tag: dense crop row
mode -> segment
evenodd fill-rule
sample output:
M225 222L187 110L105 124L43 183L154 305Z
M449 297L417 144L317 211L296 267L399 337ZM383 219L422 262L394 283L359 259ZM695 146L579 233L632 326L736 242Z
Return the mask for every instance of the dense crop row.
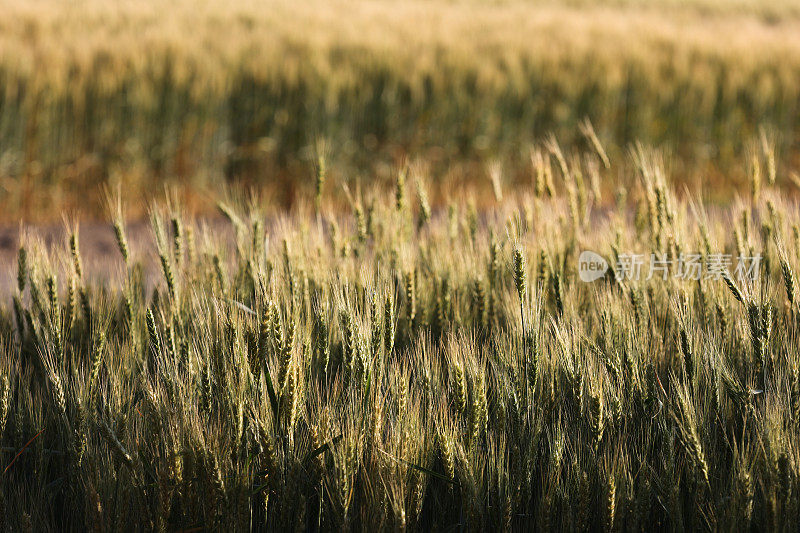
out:
M48 528L123 530L137 524L162 530L194 528L325 529L380 527L423 529L600 528L747 529L749 524L773 530L795 525L800 501L800 370L795 270L800 262L800 219L795 208L771 192L776 174L768 156L751 163L752 195L728 208L705 211L702 201L674 193L659 156L637 148L632 159L635 172L623 171L601 151L565 153L553 141L533 152L535 182L519 190L506 190L495 172L496 202L486 211L455 195L446 210L431 211L423 173L398 171L394 191L377 188L350 193L350 210L330 212L324 166L320 165L316 198L284 217L267 217L255 200L248 207L219 204L232 229L208 227L183 215L175 204L153 208L153 249L131 249L120 210L113 210L121 282L98 283L84 268L77 229L63 246L49 250L30 236L20 249L17 289L0 307L0 493L4 526L15 531ZM664 252L671 260L696 251L705 266L719 253L762 257L754 282L728 273L696 279L620 279L610 273L590 284L577 277L579 252L593 249L614 265L628 253ZM613 210L597 210L604 183L612 178L622 185Z

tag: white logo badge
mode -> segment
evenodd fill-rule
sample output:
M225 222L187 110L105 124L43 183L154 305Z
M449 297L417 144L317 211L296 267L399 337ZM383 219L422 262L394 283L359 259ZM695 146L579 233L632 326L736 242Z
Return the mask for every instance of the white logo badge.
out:
M603 277L609 266L606 260L598 254L592 251L582 251L579 257L579 277L584 282L592 282Z

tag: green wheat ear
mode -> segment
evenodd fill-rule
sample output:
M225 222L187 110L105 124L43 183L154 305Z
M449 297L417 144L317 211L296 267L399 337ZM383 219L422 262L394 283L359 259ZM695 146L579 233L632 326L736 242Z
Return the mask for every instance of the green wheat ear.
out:
M323 191L327 176L327 162L324 153L320 152L317 159L317 168L315 186L315 208L318 214L320 211Z
M124 262L127 265L129 261L129 249L123 223L120 217L116 217L113 222L113 228L117 245Z
M79 251L78 234L76 230L75 232L71 233L69 240L70 251L72 256L75 273L79 279L82 278L82 263L80 253Z
M694 362L691 344L687 331L685 327L681 327L680 332L681 351L682 351L684 358L686 374L689 382L693 381L694 371Z
M396 180L395 191L395 206L397 211L401 211L405 208L406 200L406 183L407 169L403 168L398 172Z
M790 308L792 307L795 299L795 284L793 272L784 254L780 254L780 266L787 298Z
M525 262L521 248L516 248L514 252L514 274L515 284L519 298L523 301L526 290L526 283L527 285Z
M431 209L426 190L425 189L421 182L417 181L417 188L419 207L419 212L418 229L420 229L428 223L431 217Z
M743 294L727 272L728 271L722 272L722 277L726 285L736 300L742 304L745 303Z
M23 245L18 249L17 267L18 265L17 274L17 286L19 293L24 292L27 280L29 276L27 264L27 252Z
M552 283L553 295L559 317L563 316L564 311L563 294L563 289L560 272L554 271L552 278Z
M183 260L184 252L184 233L183 224L178 217L172 217L170 221L173 238L173 252L176 264L180 266Z

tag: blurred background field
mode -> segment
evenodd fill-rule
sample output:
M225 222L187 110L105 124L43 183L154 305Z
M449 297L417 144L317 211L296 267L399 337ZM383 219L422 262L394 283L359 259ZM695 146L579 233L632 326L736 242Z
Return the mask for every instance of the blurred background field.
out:
M277 205L292 205L313 183L317 147L324 139L331 175L346 180L391 178L407 156L424 160L434 178L433 188L475 182L487 183L487 162L502 160L510 181L530 180L530 146L552 131L565 147L583 143L577 123L589 117L603 143L624 150L634 139L669 150L678 178L707 190L710 197L728 197L747 181L747 169L733 163L763 128L775 145L781 184L797 162L800 133L800 5L791 1L686 0L574 2L366 0L177 1L37 0L26 2L0 0L0 221L44 221L65 210L79 210L85 216L102 215L103 184L121 184L129 198L145 197L167 185L180 191L186 204L201 211L214 203L204 200L226 186L256 186L271 194Z

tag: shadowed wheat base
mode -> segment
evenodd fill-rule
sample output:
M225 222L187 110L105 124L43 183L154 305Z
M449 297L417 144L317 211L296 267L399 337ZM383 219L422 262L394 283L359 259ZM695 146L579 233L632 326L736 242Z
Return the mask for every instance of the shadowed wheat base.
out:
M796 281L800 233L797 208L772 193L777 172L767 150L745 166L753 179L749 197L706 213L701 199L676 195L658 154L636 148L625 172L602 151L564 151L553 141L533 151L534 180L530 185L504 191L501 168L492 169L495 203L480 212L467 197L452 197L442 212L432 211L426 193L426 175L415 168L398 172L394 190L348 191L350 209L329 211L325 166L320 164L315 197L270 225L256 200L246 205L219 204L233 231L194 224L173 202L152 209L154 247L135 250L129 246L121 208L112 209L118 282L99 283L84 270L79 231L67 237L62 247L46 249L33 236L22 240L16 286L0 311L0 431L2 442L0 488L3 528L16 531L70 528L93 530L160 529L443 529L639 529L653 526L679 530L793 527L798 511L800 384ZM587 248L614 261L622 253L663 251L673 258L686 253L764 256L755 283L734 279L616 281L611 275L590 284L577 279L577 256ZM619 185L614 209L594 210L610 180ZM143 265L157 265L156 276L145 276Z

